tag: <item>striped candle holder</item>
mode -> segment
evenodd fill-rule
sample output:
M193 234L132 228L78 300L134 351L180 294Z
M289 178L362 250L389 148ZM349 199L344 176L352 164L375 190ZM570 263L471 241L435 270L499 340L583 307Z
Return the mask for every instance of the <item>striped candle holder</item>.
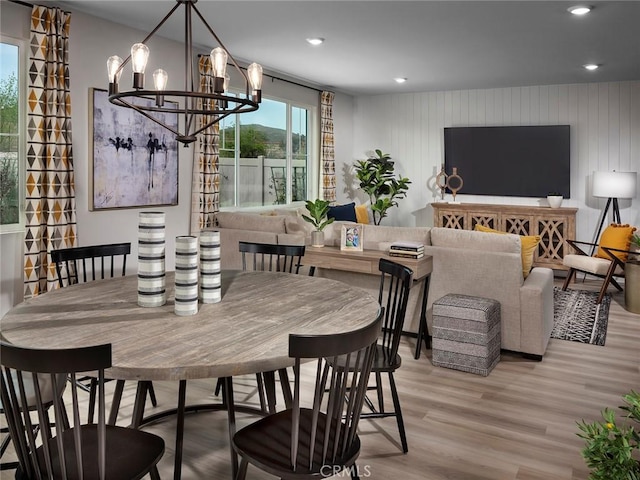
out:
M194 236L178 236L176 239L175 274L175 314L183 316L196 314L198 310L198 239Z
M166 304L165 272L165 212L140 212L139 216L138 237L138 305L144 307L158 307Z
M202 303L216 303L221 301L221 262L220 231L203 231L200 235L200 245L199 298Z

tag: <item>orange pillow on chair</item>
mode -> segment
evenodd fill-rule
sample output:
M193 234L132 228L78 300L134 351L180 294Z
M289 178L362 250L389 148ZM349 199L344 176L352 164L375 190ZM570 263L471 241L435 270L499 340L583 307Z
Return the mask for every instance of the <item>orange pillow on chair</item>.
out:
M609 259L611 258L600 246L622 250L629 250L632 237L636 227L633 227L628 224L617 224L611 223L604 231L601 235L598 249L595 256L601 258ZM612 251L611 253L617 257L623 262L626 262L628 255L627 253Z

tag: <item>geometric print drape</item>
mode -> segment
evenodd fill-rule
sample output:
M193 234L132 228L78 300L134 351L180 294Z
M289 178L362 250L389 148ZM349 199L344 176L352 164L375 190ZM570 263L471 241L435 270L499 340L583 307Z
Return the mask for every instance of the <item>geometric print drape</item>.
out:
M327 91L321 91L321 154L322 190L322 199L332 202L336 201L336 179L335 166L334 143L334 130L332 109L335 93Z
M215 215L219 208L219 190L220 186L219 163L219 124L215 123L198 135L198 149L193 158L192 181L192 200L190 230L192 235L198 234L201 230L213 227L215 223ZM200 76L200 91L214 94L214 77L209 56L199 55L198 64ZM211 120L211 116L204 116L200 119L202 126ZM204 99L205 103L215 101Z
M25 299L56 288L57 283L54 265L50 261L51 250L76 246L76 215L71 126L71 106L68 62L70 14L54 8L33 5L30 26L30 39L28 73L27 116L27 147L26 170L24 286Z

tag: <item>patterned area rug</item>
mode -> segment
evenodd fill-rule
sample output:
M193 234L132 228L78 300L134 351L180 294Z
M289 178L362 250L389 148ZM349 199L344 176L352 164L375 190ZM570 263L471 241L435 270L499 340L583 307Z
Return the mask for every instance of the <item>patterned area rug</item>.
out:
M596 304L598 292L593 292L568 289L564 292L558 287L554 287L554 327L551 334L552 338L567 340L604 346L605 342L611 298L610 294L606 294L600 305Z

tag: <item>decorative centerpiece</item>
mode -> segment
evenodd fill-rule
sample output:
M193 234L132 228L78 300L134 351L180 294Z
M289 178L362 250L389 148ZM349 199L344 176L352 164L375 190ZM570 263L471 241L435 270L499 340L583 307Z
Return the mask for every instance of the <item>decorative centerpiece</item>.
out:
M452 174L447 177L446 186L451 191L453 199L451 203L461 203L456 201L456 197L457 193L461 189L463 185L463 181L462 177L458 174L457 167L452 167Z
M216 303L221 301L221 249L220 231L201 231L200 236L199 281L199 299L203 304L212 303Z
M371 157L364 161L357 161L355 166L356 176L360 183L359 186L369 196L373 215L374 224L379 225L382 219L387 216L387 210L393 206L397 206L397 199L404 198L411 182L408 178L399 176L396 178L394 175L394 165L389 154L384 154L380 149L375 150L377 157Z
M547 195L547 200L551 208L560 208L561 205L563 200L563 196L558 193L552 192Z
M184 316L196 314L198 310L198 238L194 236L177 236L175 242L175 303L174 310L176 315Z
M315 229L311 234L311 245L315 247L324 247L324 234L323 229L334 221L334 218L328 219L327 217L330 202L320 199L313 201L306 200L306 207L310 215L302 215L302 218L313 225Z
M138 230L138 304L143 307L158 307L166 304L165 272L165 212L140 212Z

